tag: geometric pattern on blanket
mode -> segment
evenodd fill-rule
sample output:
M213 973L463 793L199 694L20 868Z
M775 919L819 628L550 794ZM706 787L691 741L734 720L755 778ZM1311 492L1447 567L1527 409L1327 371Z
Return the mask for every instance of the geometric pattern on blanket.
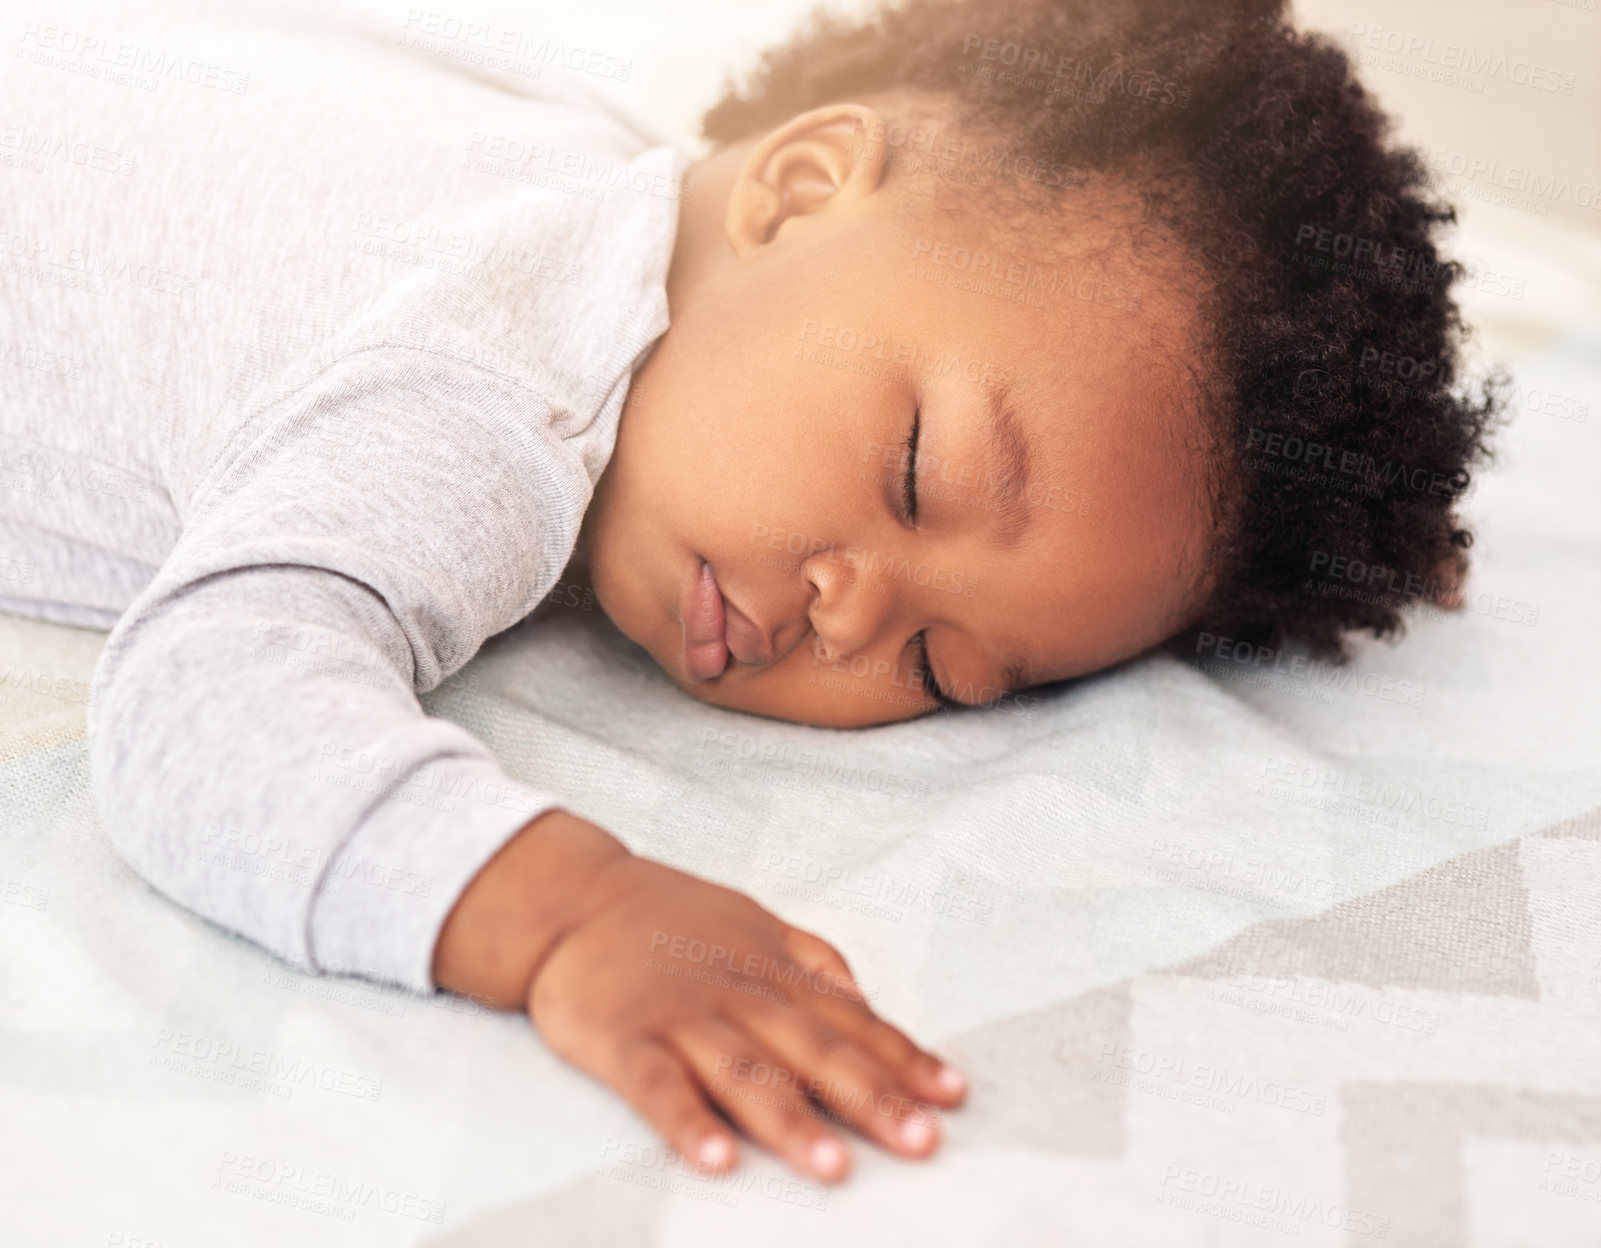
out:
M1495 1179L1515 1184L1524 1243L1591 1244L1601 1216L1584 1167L1601 1152L1601 1096L1574 1094L1567 1073L1601 1055L1601 853L1583 842L1601 842L1601 809L1499 846L1467 853L1309 918L1257 923L1210 953L947 1039L943 1048L978 1079L961 1123L964 1148L1020 1150L1097 1159L1133 1171L1136 1104L1140 1153L1172 1156L1145 1194L1168 1204L1174 1243L1244 1242L1189 1198L1161 1190L1192 1166L1200 1177L1194 1188L1273 1212L1279 1232L1262 1242L1343 1225L1350 1244L1456 1245L1470 1242L1476 1147L1526 1146ZM575 1243L645 1248L658 1241L674 1197L592 1175L523 1205L497 1210L427 1242L440 1248ZM1271 1165L1242 1168L1212 1154L1237 1155L1255 1133L1307 1177L1275 1188ZM1309 1082L1287 1091L1270 1064L1294 1053ZM1337 1156L1315 1156L1321 1136L1336 1140ZM1094 1204L1098 1193L1076 1190L1071 1199ZM1111 1214L1120 1194L1101 1192Z

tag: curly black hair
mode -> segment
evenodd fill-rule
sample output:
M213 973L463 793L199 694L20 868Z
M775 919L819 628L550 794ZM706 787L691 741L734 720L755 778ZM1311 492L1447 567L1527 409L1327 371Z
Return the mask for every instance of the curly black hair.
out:
M1183 637L1206 631L1258 646L1300 642L1317 657L1345 661L1349 632L1396 635L1409 608L1458 605L1471 536L1454 511L1504 407L1500 375L1469 384L1460 378L1459 351L1467 334L1450 289L1468 270L1438 253L1435 237L1456 215L1432 188L1419 155L1389 142L1388 123L1337 43L1291 27L1282 0L885 0L862 20L817 12L788 44L768 51L743 86L733 82L703 118L702 136L720 147L749 138L811 108L888 94L940 99L963 132L1004 136L1023 195L1045 206L1089 177L1120 176L1138 188L1145 219L1184 240L1206 278L1207 410L1216 448L1204 473L1215 525L1206 594Z

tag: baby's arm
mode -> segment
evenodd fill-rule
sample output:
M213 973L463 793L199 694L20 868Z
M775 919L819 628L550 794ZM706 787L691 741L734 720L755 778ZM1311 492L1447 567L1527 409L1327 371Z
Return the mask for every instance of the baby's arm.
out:
M885 1147L909 1156L925 1156L937 1145L937 1106L954 1106L964 1098L963 1080L870 1011L839 952L815 936L792 927L741 894L633 855L602 829L563 810L540 816L500 852L468 888L442 932L435 963L437 981L505 1008L524 1009L556 1052L622 1093L675 1149L694 1162L720 1171L735 1162L734 1137L712 1107L797 1168L830 1182L845 1177L850 1155L811 1105L811 1096Z
M526 615L567 550L582 506L563 507L562 493L588 490L582 466L562 448L487 426L514 401L463 383L460 367L421 352L383 349L350 358L255 422L197 490L173 554L112 630L92 681L88 720L92 782L109 837L132 866L169 896L310 970L338 970L432 992L431 959L439 928L463 888L498 848L558 797L508 779L486 745L456 723L425 715L416 697L468 661L484 640Z
M195 494L178 547L112 631L90 689L89 750L96 796L111 839L136 870L177 901L312 970L338 970L432 992L438 983L529 1012L556 1051L618 1088L690 1156L713 1140L730 1163L733 1144L710 1102L789 1158L837 1178L806 1151L825 1133L801 1095L816 1077L827 1103L871 1106L846 1114L887 1144L915 1154L933 1146L896 1140L890 1129L914 1102L955 1103L903 1037L873 1020L849 982L794 974L796 964L845 975L837 954L735 893L630 855L612 836L556 808L559 797L509 780L485 745L457 724L424 715L416 697L469 660L484 639L525 617L570 553L589 484L575 453L528 430L526 394L496 396L425 353L382 349L346 361L256 423ZM701 983L682 951L691 939L756 959L734 980L771 996ZM744 1058L760 1051L802 1075L784 1109L761 1105L773 1087L737 1086Z

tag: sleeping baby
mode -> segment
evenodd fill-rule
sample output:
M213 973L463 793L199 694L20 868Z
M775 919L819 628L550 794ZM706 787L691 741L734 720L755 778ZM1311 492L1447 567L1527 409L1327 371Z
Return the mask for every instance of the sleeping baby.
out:
M423 992L449 989L526 1015L555 1052L615 1090L697 1166L733 1166L740 1132L822 1182L848 1173L844 1125L907 1158L929 1155L966 1080L874 1012L839 951L736 892L631 853L620 838L502 771L488 746L417 701L552 596L586 595L688 695L730 710L838 728L1026 705L1030 692L1209 635L1340 659L1352 633L1395 634L1408 607L1457 601L1470 537L1454 512L1496 416L1495 392L1458 377L1461 328L1436 234L1452 217L1332 43L1291 29L1279 0L904 0L859 19L818 18L705 114L708 154L695 161L581 84L604 65L517 73L422 9L391 30L199 7L55 8L17 26L0 84L11 161L0 167L0 517L0 556L19 561L0 610L111 631L89 691L88 744L97 804L116 850L160 891L313 974L336 970ZM1388 595L1319 594L1310 572L1334 558L1404 572ZM758 1103L727 1084L741 1062L787 1072ZM272 841L296 872L241 870L237 845ZM378 760L364 785L317 782L331 761ZM1424 361L1400 387L1379 359ZM716 951L720 975L695 977L694 951Z

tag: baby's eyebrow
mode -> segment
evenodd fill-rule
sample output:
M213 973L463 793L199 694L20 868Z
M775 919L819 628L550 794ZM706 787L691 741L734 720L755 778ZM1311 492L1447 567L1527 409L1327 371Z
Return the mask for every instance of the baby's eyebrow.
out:
M1010 385L1004 383L992 390L985 403L989 450L1001 463L1001 472L991 475L990 483L995 493L1000 527L998 543L1003 550L1013 548L1026 534L1032 518L1032 511L1026 499L1031 461L1030 445L1016 413L1009 400Z

